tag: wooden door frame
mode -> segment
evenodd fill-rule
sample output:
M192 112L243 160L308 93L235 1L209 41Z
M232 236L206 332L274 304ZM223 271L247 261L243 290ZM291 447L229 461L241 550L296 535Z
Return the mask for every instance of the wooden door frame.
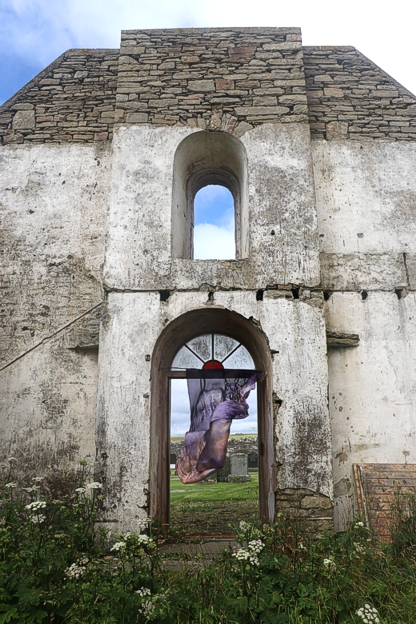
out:
M244 317L234 312L222 308L208 307L187 312L170 323L164 330L157 341L152 358L151 397L150 476L150 516L161 520L162 526L169 527L170 483L170 378L184 378L183 372L171 371L172 362L179 348L197 336L209 333L215 333L228 336L237 340L246 347L253 359L256 370L264 371L264 380L258 383L258 441L259 463L259 501L261 522L270 523L274 521L276 480L274 453L274 432L272 394L271 356L267 338L259 328Z

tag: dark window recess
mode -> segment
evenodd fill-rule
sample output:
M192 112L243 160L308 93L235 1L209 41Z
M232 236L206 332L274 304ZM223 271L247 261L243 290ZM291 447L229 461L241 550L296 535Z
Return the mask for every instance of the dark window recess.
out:
M332 291L325 291L323 292L324 300L327 301L330 299L330 298L332 294Z
M292 294L294 299L299 299L299 290L301 290L297 287L293 287L292 290Z
M263 301L263 297L264 291L265 290L259 289L256 294L256 300L259 301Z
M361 296L363 301L367 299L368 295L368 292L364 290L361 292Z
M160 297L160 301L162 301L164 302L168 300L170 296L170 291L168 290L161 290L159 291Z

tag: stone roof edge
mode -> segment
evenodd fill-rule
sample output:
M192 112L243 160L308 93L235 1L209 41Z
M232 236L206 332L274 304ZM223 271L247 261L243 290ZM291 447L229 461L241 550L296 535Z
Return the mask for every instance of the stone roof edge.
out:
M135 29L121 30L121 34L134 33L140 33L163 34L190 33L225 32L229 32L260 33L276 33L301 34L301 27L199 27L197 28L181 28L159 29Z
M65 51L44 69L40 72L12 96L2 104L0 106L0 113L6 111L31 89L31 88L35 86L54 69L59 67L62 61L69 56L74 54L78 54L83 51L86 53L102 53L115 52L119 53L119 48L94 48L90 49L86 48L73 48Z
M364 59L376 70L381 74L389 81L395 85L402 93L415 99L416 101L416 95L410 91L374 62L356 48L353 46L346 46L335 45L331 46L302 46L302 50L326 50L355 51L357 55Z

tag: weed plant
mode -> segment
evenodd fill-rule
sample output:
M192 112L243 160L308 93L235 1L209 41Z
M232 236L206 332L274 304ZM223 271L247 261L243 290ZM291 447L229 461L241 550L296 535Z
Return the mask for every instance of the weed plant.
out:
M344 534L329 533L313 538L294 521L279 514L275 525L262 527L242 521L236 528L236 546L206 567L197 558L173 562L159 550L165 536L143 519L139 532L116 535L103 528L97 529L101 485L89 479L86 464L81 462L79 476L72 495L51 500L40 477L34 477L30 484L19 484L13 480L13 457L3 470L3 482L0 488L0 624L62 623L127 624L152 622L171 624L280 624L354 623L359 624L414 624L416 620L416 571L415 500L408 495L397 516L390 545L377 543L364 522L356 519Z

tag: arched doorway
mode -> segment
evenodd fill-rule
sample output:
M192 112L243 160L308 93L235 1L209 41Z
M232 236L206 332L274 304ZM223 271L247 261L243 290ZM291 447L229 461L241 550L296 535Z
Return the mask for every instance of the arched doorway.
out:
M256 369L264 374L264 379L258 386L258 429L259 451L259 497L260 519L265 522L270 522L274 519L275 503L275 484L273 430L273 416L271 396L271 359L267 341L261 330L256 325L237 313L227 310L215 308L205 308L186 313L169 324L159 338L155 347L152 360L151 444L150 489L150 512L153 517L160 518L163 525L169 525L170 436L169 417L170 412L169 397L169 388L170 380L183 375L183 371L176 371L171 368L175 357L183 346L199 336L220 334L232 338L249 353Z

